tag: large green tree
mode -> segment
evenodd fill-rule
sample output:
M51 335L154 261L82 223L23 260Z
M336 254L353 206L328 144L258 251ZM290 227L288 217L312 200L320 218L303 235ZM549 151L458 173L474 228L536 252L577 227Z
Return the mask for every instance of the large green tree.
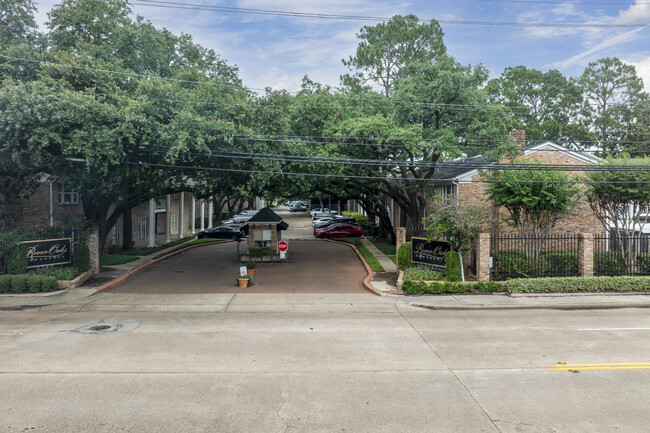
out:
M627 64L616 58L603 58L588 64L580 79L580 83L587 106L590 125L593 132L597 138L599 146L603 154L614 153L624 150L635 129L635 124L639 121L639 117L647 114L643 107L647 107L648 95L643 89L643 82L638 76L634 66Z
M386 96L390 95L393 88L394 80L400 76L402 68L411 63L419 63L433 62L446 53L446 48L443 42L443 33L438 22L434 20L422 24L415 15L395 15L390 21L371 26L364 26L356 36L360 41L354 56L350 56L348 60L343 60L344 65L352 70L354 74L344 76L344 82L348 84L377 85L382 87Z

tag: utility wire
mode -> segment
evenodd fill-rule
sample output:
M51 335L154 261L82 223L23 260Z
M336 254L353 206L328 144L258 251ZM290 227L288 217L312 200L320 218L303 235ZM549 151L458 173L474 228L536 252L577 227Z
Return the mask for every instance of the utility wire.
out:
M128 165L145 166L157 168L166 168L201 171L208 171L257 174L295 176L303 176L350 179L380 180L389 181L422 182L439 182L440 179L387 178L389 177L371 176L345 175L316 173L290 172L259 170L231 169L211 167L187 166L164 164L158 164L138 162L123 162L122 164ZM575 184L650 184L650 181L554 181L550 183ZM476 180L464 181L463 183L530 183L534 184L541 183L545 184L550 182L542 181L520 181L490 180L487 179L483 180Z
M304 12L230 7L217 6L156 0L139 0L129 2L133 5L179 9L200 10L244 14L278 16L297 18L308 18L361 21L389 21L394 18L387 17L333 14ZM433 19L416 19L402 18L403 21L420 22L436 22L444 24L486 26L544 27L561 28L634 28L650 26L650 23L632 24L597 23L546 23L524 22L503 22Z

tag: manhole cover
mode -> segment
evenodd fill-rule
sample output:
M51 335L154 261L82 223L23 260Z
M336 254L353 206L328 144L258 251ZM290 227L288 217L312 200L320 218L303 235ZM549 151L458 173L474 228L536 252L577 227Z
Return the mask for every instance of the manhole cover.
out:
M101 320L88 323L76 328L67 330L59 331L65 333L96 334L106 334L120 332L132 332L140 326L140 322L136 320Z

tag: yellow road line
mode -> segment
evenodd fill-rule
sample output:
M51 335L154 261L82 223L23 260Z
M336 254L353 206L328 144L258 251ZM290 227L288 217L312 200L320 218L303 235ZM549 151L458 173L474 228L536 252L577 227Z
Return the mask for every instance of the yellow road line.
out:
M650 362L638 362L636 363L600 363L578 364L569 364L561 363L547 366L550 367L566 367L587 366L585 367L594 366L628 366L641 365L650 366Z

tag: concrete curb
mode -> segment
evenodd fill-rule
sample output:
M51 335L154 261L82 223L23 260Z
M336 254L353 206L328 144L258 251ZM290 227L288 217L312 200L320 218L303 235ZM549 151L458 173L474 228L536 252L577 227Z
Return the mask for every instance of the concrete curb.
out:
M207 242L199 244L191 245L177 251L171 252L162 257L155 259L148 263L146 263L135 268L118 278L97 288L97 292L101 292L108 290L121 284L133 276L153 265L169 258L191 249L209 245L211 245L234 242L235 241L230 240L222 241Z
M381 291L375 288L369 281L374 277L375 273L374 272L363 256L355 245L346 242L342 242L334 240L328 239L327 241L329 242L347 246L353 249L365 267L367 272L368 272L368 276L364 279L363 284L366 289L373 294L380 296L389 294L396 295L403 295L404 292L400 291Z
M440 306L421 304L414 302L409 302L393 299L394 301L419 308L442 311L446 310L453 311L465 311L472 310L476 311L503 310L563 310L567 311L574 310L595 310L635 308L650 308L650 303L630 304L577 304L569 305L565 304L561 305L484 305L471 306L469 305L449 306Z

